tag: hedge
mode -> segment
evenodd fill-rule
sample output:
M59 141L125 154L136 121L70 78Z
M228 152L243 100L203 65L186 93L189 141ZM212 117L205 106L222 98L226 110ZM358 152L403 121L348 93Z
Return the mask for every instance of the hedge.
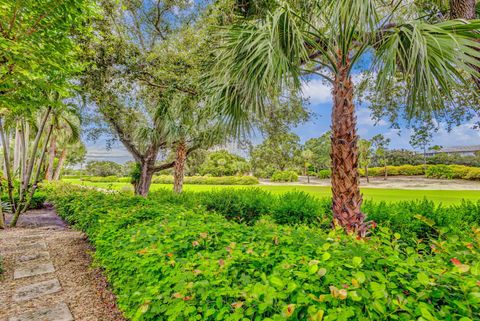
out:
M460 165L427 165L427 170L425 171L425 165L402 165L400 166L387 166L387 176L410 176L425 175L430 178L457 179L476 180L480 180L480 168L476 167L471 167ZM372 177L385 175L385 167L373 167L368 169L368 174ZM331 176L331 170L321 170L317 175L318 177L323 179ZM359 170L359 174L363 177L365 176L365 170L361 167Z
M404 236L381 226L372 236L365 240L358 240L340 230L323 230L316 227L279 225L265 218L250 227L199 208L191 208L173 203L119 194L105 194L95 191L63 186L50 192L50 197L62 217L87 233L96 250L94 255L97 265L103 267L117 297L119 306L129 319L142 321L159 320L262 320L266 321L287 320L478 320L480 316L480 265L479 261L480 239L472 233L463 236L469 243L458 242L458 236L432 240L433 248L423 242L403 243Z
M221 177L199 176L187 176L183 179L185 184L212 185L252 185L259 184L258 178L251 176L225 176ZM83 177L81 181L94 182L130 182L132 178L128 177L124 177L109 176L105 177ZM152 183L163 184L173 184L173 176L167 175L158 175L153 177Z

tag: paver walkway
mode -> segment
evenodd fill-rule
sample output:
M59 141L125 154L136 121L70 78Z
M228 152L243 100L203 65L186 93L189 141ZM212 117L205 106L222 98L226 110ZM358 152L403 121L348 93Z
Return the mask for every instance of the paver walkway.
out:
M20 217L17 229L0 230L0 254L3 258L3 263L5 271L0 281L0 321L117 321L124 320L121 314L115 306L115 298L108 289L107 282L99 270L91 267L90 247L83 233L69 229L67 225L58 217L52 208L38 210L32 210Z

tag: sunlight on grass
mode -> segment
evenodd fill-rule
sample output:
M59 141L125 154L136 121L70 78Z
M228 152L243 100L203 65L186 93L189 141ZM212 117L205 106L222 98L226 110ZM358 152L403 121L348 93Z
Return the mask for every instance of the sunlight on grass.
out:
M472 190L414 190L392 189L368 188L362 188L364 199L368 200L393 202L398 201L414 200L426 198L437 203L448 204L460 203L462 199L475 201L480 199L480 191ZM258 185L256 186L276 194L284 193L289 191L296 190L304 191L318 197L327 197L331 195L330 187L324 186L300 186L290 185L274 186ZM127 183L101 183L83 182L78 179L64 179L65 182L87 186L93 186L106 189L123 190L129 189L131 185ZM183 190L190 191L206 191L221 188L233 188L237 189L248 188L252 188L252 186L236 186L214 185L185 185ZM152 184L151 191L156 191L162 189L172 189L172 185L168 184Z

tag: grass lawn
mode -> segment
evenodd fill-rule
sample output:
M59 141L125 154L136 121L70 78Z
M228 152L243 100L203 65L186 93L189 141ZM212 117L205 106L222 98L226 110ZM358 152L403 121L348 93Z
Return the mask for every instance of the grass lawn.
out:
M480 199L480 191L470 190L413 190L391 189L367 188L363 188L362 191L365 200L384 201L399 201L421 199L426 198L437 203L441 203L446 205L458 203L463 199L471 200L475 201ZM320 186L310 186L278 185L272 186L258 185L256 186L274 193L282 193L294 190L298 190L307 192L318 197L326 197L331 196L330 187ZM120 190L126 186L131 186L127 183L104 183L82 182L78 179L65 179L62 181L66 182L88 186L94 186L102 188ZM184 188L187 191L205 191L217 188L249 188L253 186L235 186L213 185L185 185ZM154 191L162 189L172 189L172 185L166 184L152 184L151 190Z

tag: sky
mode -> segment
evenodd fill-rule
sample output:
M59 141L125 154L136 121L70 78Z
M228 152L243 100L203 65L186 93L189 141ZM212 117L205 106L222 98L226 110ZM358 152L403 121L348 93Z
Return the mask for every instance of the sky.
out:
M312 119L296 128L292 128L292 131L300 137L302 143L311 138L320 136L330 128L332 99L331 96L331 86L320 79L313 79L303 85L303 96L309 100L308 107L313 114ZM401 148L412 149L409 143L411 131L403 127L400 132L398 130L391 128L387 122L381 121L376 125L371 118L370 111L366 105L361 105L357 107L357 116L358 134L363 138L368 139L377 134L382 134L391 140L390 149L396 149ZM446 129L446 126L440 125L439 131L434 134L432 145L439 145L444 147L479 144L480 138L480 130L473 129L474 119L472 121L453 128L449 133ZM105 139L100 139L95 142L87 142L87 156L86 161L95 160L109 160L122 163L133 159L120 142L114 143L108 151ZM253 141L261 142L261 137L253 137Z

